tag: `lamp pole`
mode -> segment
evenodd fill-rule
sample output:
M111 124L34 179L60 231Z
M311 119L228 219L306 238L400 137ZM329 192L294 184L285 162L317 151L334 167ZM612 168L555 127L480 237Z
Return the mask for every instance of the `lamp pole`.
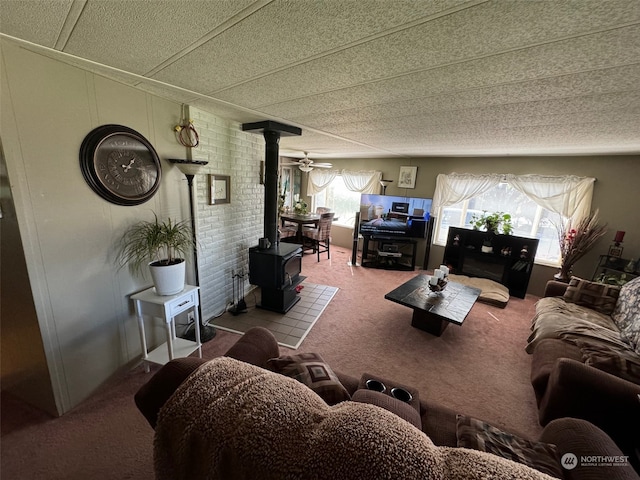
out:
M189 193L190 218L191 224L193 247L194 280L195 285L199 287L199 275L195 215L193 187L193 180L196 173L199 169L209 163L205 161L183 160L170 159L171 162L177 164L180 170L185 176L187 180ZM201 300L198 306L198 311L200 322L199 327L202 344L212 339L216 334L215 327L208 325L204 325L204 320L202 315ZM197 294L200 295L199 289Z
M194 265L195 275L194 279L196 286L199 286L199 277L198 260L196 242L197 242L195 226L195 214L194 210L193 189L193 182L194 174L185 174L188 183L189 195L190 214L191 218L191 224L193 247L193 261Z

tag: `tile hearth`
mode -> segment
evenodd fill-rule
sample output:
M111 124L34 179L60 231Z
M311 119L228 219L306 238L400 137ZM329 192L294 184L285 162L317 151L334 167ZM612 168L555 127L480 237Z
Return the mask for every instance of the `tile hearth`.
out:
M284 314L258 308L253 305L248 307L247 313L233 315L228 312L208 323L213 326L220 329L237 333L243 333L252 327L259 326L266 328L272 332L280 345L291 348L298 348L326 307L339 289L331 286L303 283L303 288L300 293L300 301ZM252 297L251 293L245 300Z

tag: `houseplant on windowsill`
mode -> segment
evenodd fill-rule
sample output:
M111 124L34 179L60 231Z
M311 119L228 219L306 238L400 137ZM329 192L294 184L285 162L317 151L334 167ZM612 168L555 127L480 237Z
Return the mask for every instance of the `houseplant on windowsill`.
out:
M173 221L169 218L165 221L160 221L154 213L154 221L142 221L132 225L124 232L118 244L118 251L117 260L121 268L127 264L133 273L143 273L144 266L148 265L158 295L173 295L184 290L186 257L195 248L189 221Z
M493 253L493 240L495 236L500 233L499 231L501 228L503 234L510 235L513 229L511 222L511 215L503 212L495 212L491 214L487 214L485 210L482 215L478 215L474 214L471 219L471 224L474 230L484 229L487 233L481 249L483 253Z
M564 282L569 282L573 265L593 247L597 240L606 233L606 225L598 225L598 209L580 220L576 221L569 219L561 224L558 230L561 261L560 262L560 272L554 276L554 279Z

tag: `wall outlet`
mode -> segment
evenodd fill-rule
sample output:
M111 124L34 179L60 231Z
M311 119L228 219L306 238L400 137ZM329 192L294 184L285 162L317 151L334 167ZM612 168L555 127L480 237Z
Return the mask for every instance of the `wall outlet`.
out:
M190 324L194 322L195 320L194 312L188 312L187 316L188 324Z

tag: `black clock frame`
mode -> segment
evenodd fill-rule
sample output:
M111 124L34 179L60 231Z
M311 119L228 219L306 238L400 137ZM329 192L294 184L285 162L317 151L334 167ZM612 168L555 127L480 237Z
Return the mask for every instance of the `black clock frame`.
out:
M83 176L88 185L102 198L114 204L125 206L132 206L144 203L154 196L160 185L162 173L160 158L150 142L142 135L129 127L113 124L106 124L98 127L91 131L83 140L79 154L80 165ZM106 186L104 182L100 180L96 167L96 157L103 142L114 135L123 135L131 138L143 145L151 157L156 167L157 175L154 183L150 189L138 196L120 196Z

